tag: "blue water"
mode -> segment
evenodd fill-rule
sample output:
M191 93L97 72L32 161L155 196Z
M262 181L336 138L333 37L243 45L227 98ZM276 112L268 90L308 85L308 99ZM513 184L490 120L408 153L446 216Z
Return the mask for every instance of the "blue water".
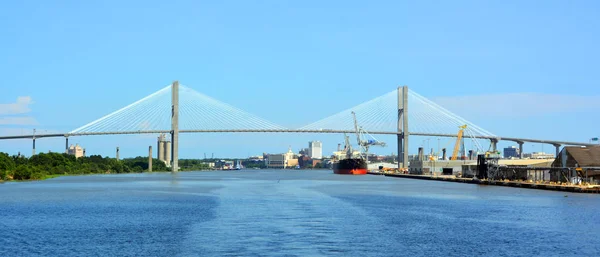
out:
M467 255L504 256L600 256L600 195L592 195L432 181L413 180L370 175L362 176L335 175L328 171L252 171L186 172L173 175L166 173L64 177L43 181L0 184L0 256L287 256L463 256Z

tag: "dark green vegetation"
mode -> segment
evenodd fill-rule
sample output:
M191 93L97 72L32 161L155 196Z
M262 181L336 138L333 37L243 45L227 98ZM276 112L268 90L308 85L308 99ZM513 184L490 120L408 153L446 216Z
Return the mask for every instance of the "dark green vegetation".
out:
M75 156L62 153L40 153L29 158L14 156L10 156L5 153L0 153L0 180L16 180L43 179L60 175L106 174L107 173L140 173L148 170L148 157L141 157L119 160L112 158L104 157L97 155L93 155L86 157L75 158ZM153 171L170 171L165 163L157 159L153 159ZM202 165L196 164L191 167L198 169Z

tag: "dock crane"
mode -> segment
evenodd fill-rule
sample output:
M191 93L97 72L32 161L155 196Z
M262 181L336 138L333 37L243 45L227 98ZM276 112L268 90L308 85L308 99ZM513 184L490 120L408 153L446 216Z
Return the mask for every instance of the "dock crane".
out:
M461 158L465 157L464 156L464 141L462 141L464 132L467 127L467 125L461 125L463 126L459 126L459 130L454 148L452 155L451 160L457 160L457 156L459 151L459 147L462 151L462 155Z
M345 142L344 146L344 150L343 150L346 154L346 158L350 159L351 158L353 157L353 151L352 147L350 143L349 136L346 135L346 133L344 133Z
M455 145L451 159L452 160L456 160L458 156L459 150L460 147L461 154L461 158L465 158L466 157L464 151L464 134L466 130L466 132L468 137L470 137L475 145L478 154L484 152L482 147L476 139L470 129L468 129L467 125L461 125L463 126L459 126L459 131L457 135L457 139ZM499 155L499 152L492 152L488 150L488 151L485 152L486 157L493 155Z
M368 151L370 146L382 146L382 147L386 146L386 143L384 142L379 141L372 136L368 134L365 130L358 126L358 124L355 112L352 112L353 117L354 121L355 132L357 137L357 141L361 151L361 158L365 159L368 164ZM373 139L363 140L366 136L367 135ZM363 157L362 153L364 149L364 155Z

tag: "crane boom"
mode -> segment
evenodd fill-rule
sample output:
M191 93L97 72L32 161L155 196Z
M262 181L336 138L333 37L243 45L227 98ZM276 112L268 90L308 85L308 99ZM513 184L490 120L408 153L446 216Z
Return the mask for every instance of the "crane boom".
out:
M357 141L358 145L361 145L361 141L359 129L358 124L356 117L356 115L354 111L350 112L352 113L354 122L355 132L357 137Z
M456 160L457 158L457 157L461 143L462 138L464 133L464 131L467 127L467 125L464 125L459 127L459 130L453 152L451 159L452 160Z
M371 136L374 140L363 140L363 136L364 137L369 134L361 127L359 127L356 116L355 112L350 112L352 113L354 121L354 126L357 139L357 143L359 147L360 151L360 156L368 162L368 155L369 147L372 145L385 146L386 144L377 140ZM363 154L363 150L364 152L364 157Z

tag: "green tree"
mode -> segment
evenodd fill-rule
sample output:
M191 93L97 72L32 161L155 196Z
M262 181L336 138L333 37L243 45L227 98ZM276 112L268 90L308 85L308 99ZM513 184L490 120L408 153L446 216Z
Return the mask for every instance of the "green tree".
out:
M31 175L31 168L27 166L23 165L18 165L20 166L17 166L15 171L14 174L14 179L17 180L25 180L30 179Z
M16 166L14 160L11 158L5 153L0 153L0 171L12 171L14 170Z

